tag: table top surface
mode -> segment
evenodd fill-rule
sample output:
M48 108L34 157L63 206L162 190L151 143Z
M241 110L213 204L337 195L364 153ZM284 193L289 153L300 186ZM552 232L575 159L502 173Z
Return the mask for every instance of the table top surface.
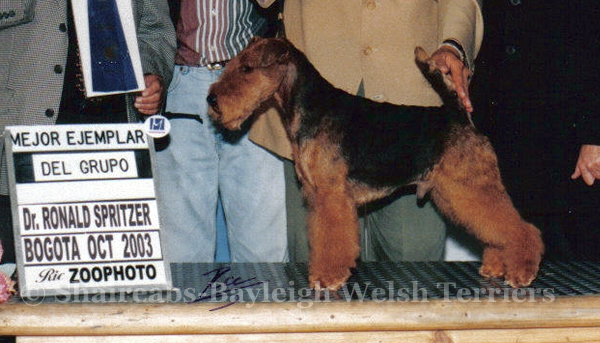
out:
M217 302L288 302L301 301L317 297L348 301L368 301L391 300L403 302L462 299L535 297L540 298L591 295L600 295L600 262L543 262L538 278L528 288L514 289L505 285L502 280L486 279L477 274L481 262L360 262L345 286L334 294L326 291L316 294L308 285L308 266L304 263L172 263L170 268L174 290L159 295L160 290L131 288L131 294L116 294L94 297L94 291L79 292L80 296L48 296L31 299L13 298L12 302L42 302L46 303L87 302L97 302L102 299L107 302Z
M43 297L36 299L21 299L17 297L0 306L0 334L51 335L67 335L87 334L100 335L243 333L420 330L507 329L600 327L600 262L544 262L538 278L529 288L511 289L498 280L487 280L478 275L479 262L379 262L359 264L345 287L335 293L316 293L308 288L307 264L287 263L228 264L171 264L174 290L168 292L147 290L125 294L81 294L77 296Z

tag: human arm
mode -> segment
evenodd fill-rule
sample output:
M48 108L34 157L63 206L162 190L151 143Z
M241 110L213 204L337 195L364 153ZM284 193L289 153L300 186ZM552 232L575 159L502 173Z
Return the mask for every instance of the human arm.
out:
M581 146L572 179L581 177L586 184L591 186L596 179L600 179L600 110L600 65L598 61L600 57L600 30L597 24L600 7L597 2L579 2L570 8L575 19L571 21L573 32L577 34L574 39L569 40L569 49L576 53L568 54L569 59L563 65L568 68L566 73L569 77L567 86L572 92L573 101L569 104L568 109L576 113L577 121L571 125L576 130L576 135L579 145Z
M571 177L572 179L576 179L582 177L583 180L587 185L592 186L596 179L600 179L600 146L596 145L582 145L576 165L575 170Z
M164 93L165 88L164 84L160 76L153 74L146 74L144 78L146 89L142 91L139 95L135 97L134 107L143 115L153 115L160 111L164 100L165 92Z
M470 113L473 112L473 107L469 95L468 88L471 76L471 71L458 50L455 48L448 45L441 45L432 55L431 57L435 62L441 72L451 77L458 96L466 111Z
M135 98L134 106L144 115L156 114L160 109L164 100L165 92L172 78L174 58L176 49L175 31L169 15L168 3L164 0L136 0L135 3L138 14L137 36L143 70L145 75L144 80L147 88Z
M439 26L440 48L433 53L432 57L442 72L451 77L456 87L457 93L467 111L472 112L473 108L469 97L468 88L474 65L473 61L478 53L483 37L483 18L481 10L481 0L440 0L439 17Z

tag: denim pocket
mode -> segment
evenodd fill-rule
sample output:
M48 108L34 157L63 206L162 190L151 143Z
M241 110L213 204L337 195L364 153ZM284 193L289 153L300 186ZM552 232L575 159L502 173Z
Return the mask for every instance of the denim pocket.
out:
M169 85L168 90L168 92L170 92L177 88L181 81L181 73L180 66L175 66L174 71L171 82Z

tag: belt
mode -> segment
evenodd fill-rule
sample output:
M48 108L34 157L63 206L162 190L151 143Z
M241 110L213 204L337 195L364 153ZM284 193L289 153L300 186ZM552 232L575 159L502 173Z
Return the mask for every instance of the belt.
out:
M209 63L204 66L209 70L219 70L224 69L228 61L219 61L221 62Z

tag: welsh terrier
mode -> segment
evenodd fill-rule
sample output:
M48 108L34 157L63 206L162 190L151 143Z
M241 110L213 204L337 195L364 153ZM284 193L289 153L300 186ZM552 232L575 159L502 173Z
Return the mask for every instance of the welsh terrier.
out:
M502 183L495 153L488 139L475 129L467 112L454 102L440 107L409 106L375 102L349 94L334 87L319 74L303 53L286 40L277 38L268 39L256 38L235 58L229 62L218 82L211 86L207 99L211 117L227 129L236 130L254 113L273 104L278 110L292 145L296 171L307 206L310 253L309 274L311 288L337 290L347 281L359 255L359 238L357 206L388 196L401 187L415 184L419 198L429 194L437 208L442 214L474 235L485 245L480 273L484 277L502 278L512 287L526 287L536 278L544 248L539 230L523 220L513 205ZM447 81L422 48L415 48L416 62L427 78L446 88L444 99L457 98L451 83Z

